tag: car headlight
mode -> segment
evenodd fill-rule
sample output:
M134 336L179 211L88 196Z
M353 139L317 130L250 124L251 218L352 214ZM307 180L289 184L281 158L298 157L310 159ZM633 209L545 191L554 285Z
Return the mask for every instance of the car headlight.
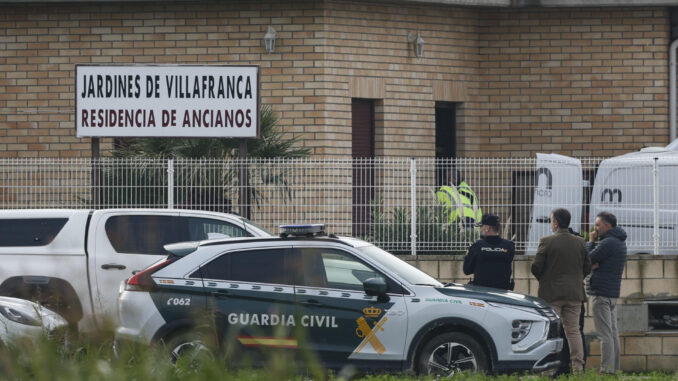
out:
M518 320L513 320L512 324L511 339L511 344L515 344L523 340L529 333L532 325L532 321Z
M541 315L546 317L551 321L556 321L560 319L560 317L554 309L550 307L545 307L547 308L540 308L537 310Z
M10 307L8 306L0 306L0 313L6 318L12 321L22 324L34 326L41 326L41 321L30 315L26 313Z

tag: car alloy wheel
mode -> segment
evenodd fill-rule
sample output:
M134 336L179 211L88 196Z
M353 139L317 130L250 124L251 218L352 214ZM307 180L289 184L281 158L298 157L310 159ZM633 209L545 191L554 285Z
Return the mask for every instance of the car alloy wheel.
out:
M417 373L422 374L427 374L439 377L451 377L461 372L471 372L488 371L489 369L486 353L476 340L470 336L462 333L454 332L448 332L439 334L431 339L422 347L418 361Z
M166 348L168 349L170 362L175 365L184 364L188 364L189 368L197 369L203 360L214 360L214 354L210 347L203 341L201 336L196 332L185 332L175 336L166 342Z
M179 359L189 355L190 360L194 360L204 355L208 357L212 357L210 350L199 340L192 341L179 344L172 349L170 353L172 363L176 363Z
M469 371L473 372L477 371L477 364L476 359L472 351L467 347L462 344L455 342L450 342L439 345L428 358L428 373L433 374L450 377L461 371Z

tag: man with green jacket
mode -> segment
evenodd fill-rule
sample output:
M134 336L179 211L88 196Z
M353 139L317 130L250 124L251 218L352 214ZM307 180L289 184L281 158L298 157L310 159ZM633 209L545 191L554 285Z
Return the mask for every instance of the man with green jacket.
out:
M482 218L482 211L479 205L479 201L476 195L472 189L464 180L461 176L460 172L452 167L448 172L449 185L443 185L436 193L436 197L439 203L444 206L449 223L458 223L461 228L466 228L470 229L474 227L476 223L480 222Z
M575 373L582 373L584 366L583 355L584 351L582 338L579 329L579 320L582 302L586 300L583 283L585 276L591 272L591 261L583 238L570 233L568 229L571 218L569 211L561 207L552 211L550 218L551 228L555 234L545 237L540 240L536 256L531 268L531 273L539 280L538 296L548 302L560 316L569 346L572 369Z

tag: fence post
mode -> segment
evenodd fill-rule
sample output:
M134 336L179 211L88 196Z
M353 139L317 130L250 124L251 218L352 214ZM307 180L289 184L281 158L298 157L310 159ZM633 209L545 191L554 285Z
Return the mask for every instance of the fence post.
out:
M101 158L94 157L90 159L91 167L91 185L92 209L98 209L102 208L102 200L103 200L101 187L102 183L101 175L102 171L101 169L102 165Z
M417 207L416 192L416 159L411 157L410 170L411 213L411 255L416 256L417 230L417 216L416 211Z
M167 187L168 185L167 194L167 205L168 209L174 209L174 160L170 158L168 161L167 174L168 178Z
M654 248L654 256L659 254L659 204L658 176L658 157L655 157L653 167L653 196L654 200L653 204L654 214L654 230L653 234Z

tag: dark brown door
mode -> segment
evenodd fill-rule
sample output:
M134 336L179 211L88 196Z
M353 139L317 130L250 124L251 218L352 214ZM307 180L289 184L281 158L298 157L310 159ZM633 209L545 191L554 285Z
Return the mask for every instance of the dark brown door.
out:
M352 99L352 150L353 164L352 213L352 235L357 236L363 236L367 234L370 221L370 208L371 202L374 198L374 165L373 161L374 155L374 104L373 100L357 99Z
M451 165L450 159L456 157L456 104L448 102L436 102L435 117L435 126L436 138L435 142L436 168L436 184L438 187L448 183L446 168Z

